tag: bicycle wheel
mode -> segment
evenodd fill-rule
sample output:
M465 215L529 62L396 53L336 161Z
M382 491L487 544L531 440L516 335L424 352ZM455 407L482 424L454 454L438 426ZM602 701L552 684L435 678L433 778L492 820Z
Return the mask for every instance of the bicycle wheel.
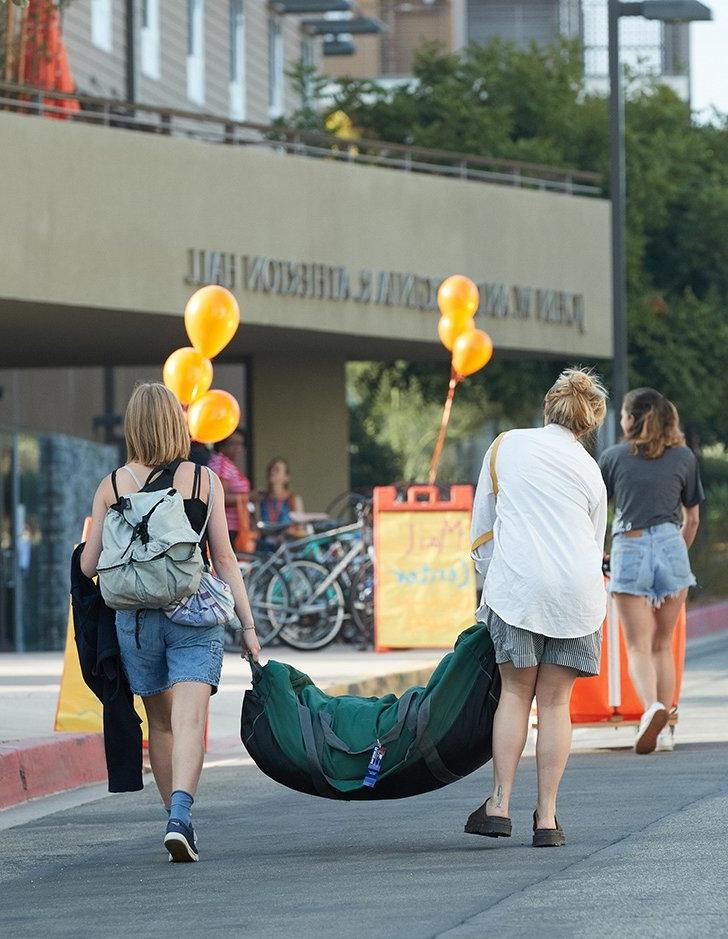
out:
M301 559L289 563L274 573L269 584L266 599L270 601L269 616L281 640L294 648L302 650L313 650L322 648L334 640L341 628L345 611L345 604L343 592L338 581L334 580L323 590L318 590L330 574L326 567L315 562ZM277 598L287 591L289 609L283 611Z
M368 558L358 568L353 576L350 591L350 611L352 619L358 629L360 641L368 646L372 646L374 641L374 573L372 561Z
M253 615L259 641L262 647L270 644L277 636L282 622L281 611L289 607L289 599L287 586L284 581L280 584L273 599L268 601L268 591L271 580L276 573L276 569L272 567L265 569L263 562L259 559L252 562L243 573L246 588ZM236 634L235 648L240 647L240 637ZM271 618L271 608L276 611L277 616ZM227 645L227 630L226 632L226 649Z

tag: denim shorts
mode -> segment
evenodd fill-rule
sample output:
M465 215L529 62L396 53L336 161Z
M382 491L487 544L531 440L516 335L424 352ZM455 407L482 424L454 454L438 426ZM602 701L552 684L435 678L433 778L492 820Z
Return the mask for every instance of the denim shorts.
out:
M687 547L678 526L673 523L664 523L643 530L638 533L622 533L614 535L611 552L609 592L647 597L654 607L659 607L668 597L678 594L684 589L697 583L691 570Z
M140 696L149 696L163 692L179 682L194 681L210 684L214 695L220 680L223 656L224 627L220 626L201 628L174 624L161 610L116 611L116 629L122 664L132 691Z

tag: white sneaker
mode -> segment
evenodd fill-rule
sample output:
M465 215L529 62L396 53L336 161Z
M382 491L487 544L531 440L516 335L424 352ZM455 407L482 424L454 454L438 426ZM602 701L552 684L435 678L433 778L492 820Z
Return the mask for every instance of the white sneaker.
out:
M660 732L657 738L656 751L661 751L670 752L674 750L674 727L668 724Z
M641 719L634 746L637 754L645 755L654 751L657 743L658 736L668 723L668 711L662 703L656 701L645 711Z

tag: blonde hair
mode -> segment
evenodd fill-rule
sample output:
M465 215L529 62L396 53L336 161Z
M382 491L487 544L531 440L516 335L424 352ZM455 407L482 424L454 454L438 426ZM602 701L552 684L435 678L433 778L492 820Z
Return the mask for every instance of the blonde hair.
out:
M623 403L623 410L633 418L633 424L624 439L631 444L631 452L647 459L658 459L668 448L685 445L685 438L680 428L678 411L672 402L656 390L649 388L640 388L628 392Z
M599 377L589 369L573 367L564 370L546 395L544 402L544 413L546 422L562 426L573 432L577 438L582 438L597 430L606 416L607 404L607 393Z
M151 382L137 385L130 398L125 414L124 427L128 460L150 467L166 465L177 459L188 459L191 442L183 410L175 395L163 383Z

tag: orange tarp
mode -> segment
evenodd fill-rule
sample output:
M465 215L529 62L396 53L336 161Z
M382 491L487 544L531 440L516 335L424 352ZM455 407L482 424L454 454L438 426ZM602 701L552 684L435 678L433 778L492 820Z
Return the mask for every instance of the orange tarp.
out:
M75 87L65 46L62 40L60 15L59 10L51 0L32 0L21 21L17 73L16 77L18 84L59 92L74 93ZM48 97L43 100L45 107L59 109L61 113L45 113L49 117L61 119L65 116L62 112L76 112L81 109L78 101L71 99L56 99Z

